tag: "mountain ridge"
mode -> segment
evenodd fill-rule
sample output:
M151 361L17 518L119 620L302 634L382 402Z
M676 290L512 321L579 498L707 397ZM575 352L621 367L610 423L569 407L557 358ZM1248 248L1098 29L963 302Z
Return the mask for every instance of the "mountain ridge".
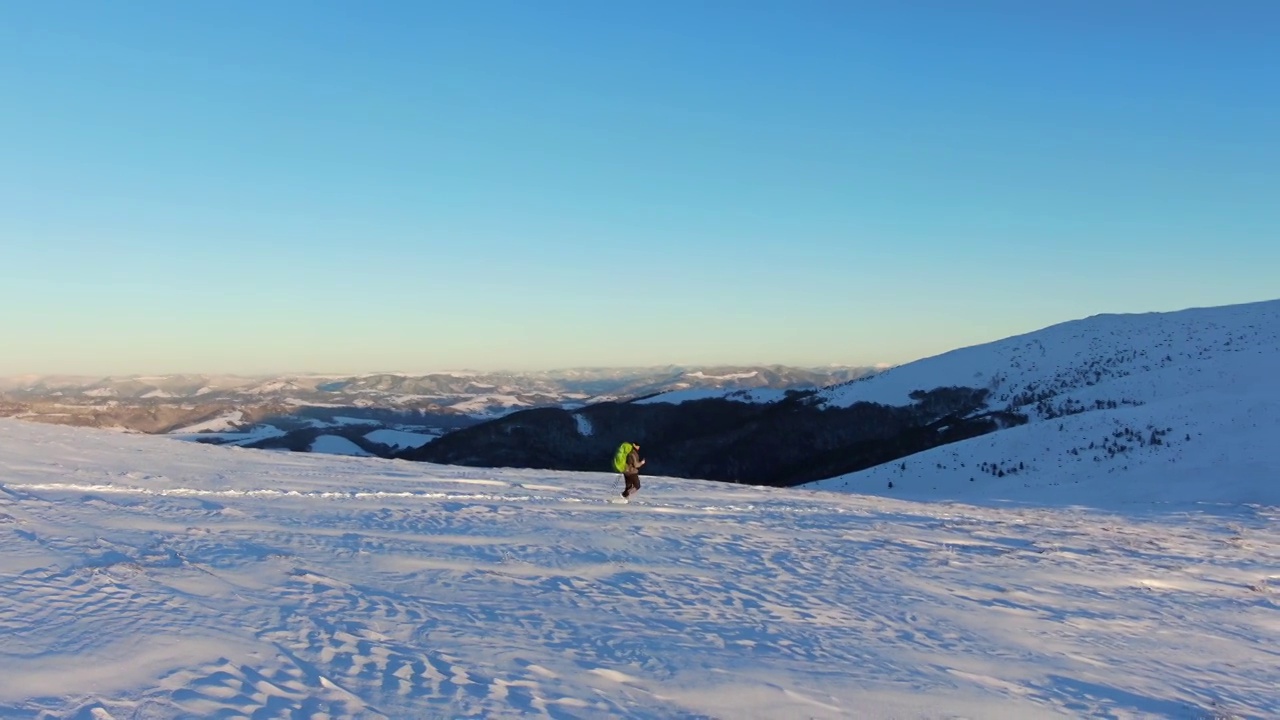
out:
M1064 497L1097 497L1100 489L1131 502L1148 502L1136 488L1166 484L1166 502L1188 493L1184 480L1209 474L1222 478L1213 500L1234 503L1267 501L1264 484L1280 476L1280 462L1266 451L1280 432L1280 300L1255 303L1166 313L1097 316L1048 328L1043 333L1011 338L999 346L977 346L934 359L935 368L919 367L818 393L817 402L849 403L899 393L914 373L932 372L944 379L975 371L993 352L1015 354L1032 346L1058 361L1047 368L1011 365L1010 373L998 378L993 394L1007 411L1020 412L1029 422L1014 429L927 451L895 463L810 483L807 487L924 499L951 499L969 502L1040 497L1046 489ZM1190 495L1204 495L1197 483ZM1087 344L1093 355L1077 350Z
M783 486L841 477L843 482L821 488L850 489L849 475L943 446L1024 425L1097 412L1111 412L1216 388L1204 379L1218 373L1228 386L1238 374L1231 359L1245 358L1248 367L1280 358L1280 300L1254 303L1160 313L1101 314L919 360L862 378L805 393L673 392L626 403L597 405L570 412L519 413L454 433L441 442L403 453L404 458L431 462L573 470L607 468L608 445L626 439L644 443L653 473ZM1174 427L1152 416L1144 425L1115 429L1124 437L1159 430L1158 441ZM1263 372L1259 379L1270 393L1276 374ZM987 462L999 475L1007 458ZM583 422L594 432L580 433Z

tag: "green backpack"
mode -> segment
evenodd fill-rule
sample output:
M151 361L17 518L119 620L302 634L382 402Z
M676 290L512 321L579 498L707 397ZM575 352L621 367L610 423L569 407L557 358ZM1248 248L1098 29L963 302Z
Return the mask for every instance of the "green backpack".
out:
M625 472L627 458L633 448L632 442L624 442L619 447L614 457L613 464L614 469L620 473Z

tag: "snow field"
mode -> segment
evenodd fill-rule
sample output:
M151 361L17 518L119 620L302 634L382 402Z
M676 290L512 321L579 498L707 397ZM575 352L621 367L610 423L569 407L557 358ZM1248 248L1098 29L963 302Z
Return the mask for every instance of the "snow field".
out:
M711 717L1266 717L1280 715L1275 649L1280 636L1280 513L1274 506L993 507L647 478L636 503L613 505L617 475L441 467L374 459L259 452L0 420L0 635L0 717L444 717L482 716L686 718Z

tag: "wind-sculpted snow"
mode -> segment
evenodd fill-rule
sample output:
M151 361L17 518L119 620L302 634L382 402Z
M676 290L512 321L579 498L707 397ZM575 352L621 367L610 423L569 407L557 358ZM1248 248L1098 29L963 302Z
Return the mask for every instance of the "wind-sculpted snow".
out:
M1076 508L982 507L648 478L636 504L616 504L617 476L445 467L371 459L256 452L4 420L0 433L0 718L434 718L523 716L552 718L1135 717L1274 717L1280 714L1280 512L1268 506L1185 507L1125 514Z

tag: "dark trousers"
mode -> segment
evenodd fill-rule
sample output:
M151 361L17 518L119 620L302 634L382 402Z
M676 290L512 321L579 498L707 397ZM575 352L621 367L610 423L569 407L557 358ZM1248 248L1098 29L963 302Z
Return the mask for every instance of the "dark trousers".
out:
M622 493L622 497L628 497L640 489L640 477L638 473L623 473L623 477L625 482L625 487Z

